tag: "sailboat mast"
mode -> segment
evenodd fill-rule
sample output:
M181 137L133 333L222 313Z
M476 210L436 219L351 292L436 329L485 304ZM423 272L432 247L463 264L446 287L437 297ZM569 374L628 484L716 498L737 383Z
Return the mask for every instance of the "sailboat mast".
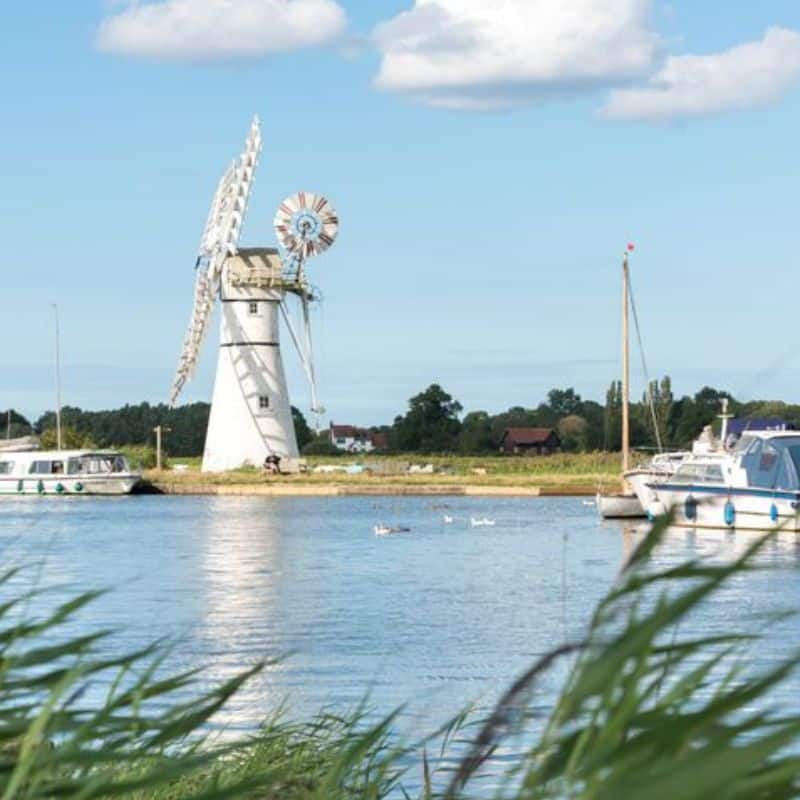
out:
M622 468L624 473L630 469L630 440L629 417L629 381L630 377L629 358L629 337L628 333L629 319L629 275L628 252L626 252L623 259L622 304Z
M55 319L55 367L56 389L56 416L57 450L62 451L61 401L61 379L60 356L60 336L58 306L54 304L53 306Z

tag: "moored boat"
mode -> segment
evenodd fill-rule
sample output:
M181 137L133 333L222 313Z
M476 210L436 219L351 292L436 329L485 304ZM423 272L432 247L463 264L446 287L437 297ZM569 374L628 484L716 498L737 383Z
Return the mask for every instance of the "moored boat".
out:
M670 478L662 482L649 484L657 499L648 505L648 515L654 517L673 511L675 524L703 528L766 530L780 528L800 532L800 431L757 431L744 434L732 452L724 456L717 454L700 454L687 459Z
M141 479L141 474L131 469L125 456L114 450L61 450L51 451L21 450L0 452L0 496L15 495L61 496L70 495L129 495Z
M613 519L642 518L645 514L640 501L636 494L602 494L598 493L596 500L596 504L601 517L605 519Z

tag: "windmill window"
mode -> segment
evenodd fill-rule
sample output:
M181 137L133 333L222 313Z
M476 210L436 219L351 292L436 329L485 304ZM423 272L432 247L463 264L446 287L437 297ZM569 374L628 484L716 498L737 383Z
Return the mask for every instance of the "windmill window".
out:
M269 401L269 397L265 395L261 395L259 398L259 407L261 410L265 410L269 409L270 405Z
M249 305L249 311L250 315L257 315L259 310L258 307L258 303L256 302L250 302Z

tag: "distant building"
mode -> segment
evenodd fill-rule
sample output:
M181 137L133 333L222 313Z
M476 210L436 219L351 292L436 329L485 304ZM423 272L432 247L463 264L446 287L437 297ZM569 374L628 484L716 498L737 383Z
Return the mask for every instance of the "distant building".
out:
M388 448L388 438L385 433L372 431L348 425L337 425L330 423L330 442L336 448L344 452L355 453L368 453L378 450L384 450Z
M747 431L778 431L795 430L795 425L783 419L771 417L769 418L746 418L730 420L727 428L728 434L740 436Z
M510 428L505 430L501 443L501 451L508 454L529 455L539 455L544 456L559 452L561 445L561 439L553 428Z

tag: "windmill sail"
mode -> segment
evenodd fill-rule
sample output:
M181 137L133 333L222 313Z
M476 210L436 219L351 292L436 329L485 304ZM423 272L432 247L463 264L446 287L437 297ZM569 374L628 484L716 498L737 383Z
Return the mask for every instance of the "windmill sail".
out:
M196 264L197 273L195 285L194 304L170 395L170 403L174 405L186 383L192 378L203 341L207 333L214 305L219 292L219 285L223 266L227 257L236 253L262 144L260 124L257 116L253 121L241 156L223 176L217 188L201 241Z

